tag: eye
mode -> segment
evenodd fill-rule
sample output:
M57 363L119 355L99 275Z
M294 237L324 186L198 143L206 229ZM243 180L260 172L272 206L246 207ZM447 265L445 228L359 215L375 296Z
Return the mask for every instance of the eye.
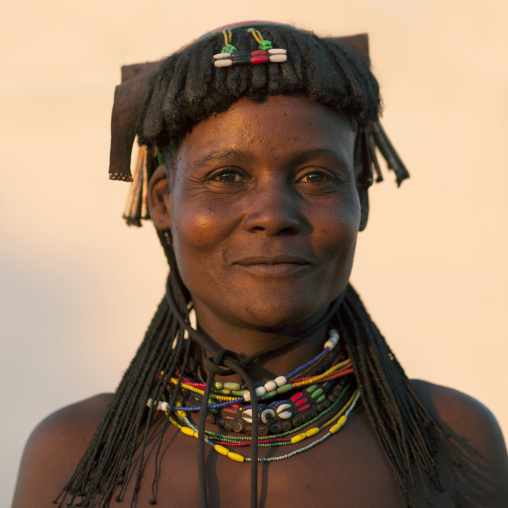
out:
M224 170L220 172L215 174L211 178L212 181L223 183L239 183L243 182L243 178L237 171L231 170Z
M327 179L326 178L323 174L317 172L313 172L305 175L298 181L305 183L320 183Z
M297 182L299 183L303 183L316 184L330 182L338 180L334 175L329 172L325 170L319 170L313 169L315 170L308 171L302 175L298 177Z

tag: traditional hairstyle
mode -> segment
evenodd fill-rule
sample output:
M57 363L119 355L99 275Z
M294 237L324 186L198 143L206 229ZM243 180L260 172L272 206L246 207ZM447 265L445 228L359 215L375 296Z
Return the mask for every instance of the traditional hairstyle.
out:
M376 145L401 183L408 174L379 124L380 105L379 86L370 70L366 36L338 39L325 39L292 27L272 24L253 25L274 47L287 49L287 62L280 64L213 66L213 55L220 53L225 43L221 31L207 35L161 62L123 68L123 83L117 90L113 115L110 178L132 180L128 165L136 126L140 144L146 147L146 159L140 158L144 175L133 176L140 190L164 155L168 156L195 125L214 114L223 112L242 97L261 102L269 95L304 96L350 117L356 124L358 131L357 150L361 150L364 169L361 178L365 189L372 183L374 171L381 178L375 151ZM172 389L173 401L180 390L181 377L192 358L194 343L210 352L208 390L215 371L241 374L252 393L253 384L244 369L257 358L274 350L264 351L244 361L212 344L207 337L191 327L189 313L190 295L179 274L173 250L170 230L158 233L170 267L166 293L139 348L78 467L56 501L59 505L86 506L93 502L107 506L114 495L121 500L132 471L135 452L141 454L135 475L134 504L145 466L144 453L157 406L167 385L164 378L155 378L162 370L167 378L179 374L180 380ZM430 484L441 490L435 458L437 438L447 441L443 431L416 396L403 370L368 314L355 291L348 284L341 304L337 302L323 319L331 322L338 329L350 355L362 401L381 449L391 467L406 505L413 504L415 482L421 482L428 498ZM258 48L256 39L243 26L232 30L232 44L250 53ZM253 432L251 505L256 505L257 422L253 419ZM201 439L199 450L200 496L202 505L206 505L206 481L204 471L204 445ZM155 503L159 455L157 450L154 467L153 498ZM206 413L202 410L199 435L203 434ZM127 217L131 223L139 224L140 213ZM298 341L314 332L308 329L292 341ZM159 448L168 425L167 421L160 433ZM150 397L155 401L147 410L146 403ZM142 209L139 198L135 209ZM253 396L253 414L257 407Z

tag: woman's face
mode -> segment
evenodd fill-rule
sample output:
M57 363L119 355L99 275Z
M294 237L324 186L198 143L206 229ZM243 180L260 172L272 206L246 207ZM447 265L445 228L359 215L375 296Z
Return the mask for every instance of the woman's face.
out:
M198 124L184 140L175 157L170 182L168 224L171 228L177 262L183 281L191 293L198 316L208 316L226 323L253 328L278 327L302 321L327 307L345 287L350 275L360 221L360 207L353 159L355 132L347 118L305 98L271 96L265 103L255 103L242 98L225 113L214 116Z

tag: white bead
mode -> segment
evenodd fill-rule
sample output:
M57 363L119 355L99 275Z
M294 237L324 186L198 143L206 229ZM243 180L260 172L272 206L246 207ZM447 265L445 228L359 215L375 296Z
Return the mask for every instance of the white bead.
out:
M162 411L167 411L168 405L168 403L166 402L160 402L158 406L158 409Z
M214 65L217 67L223 67L232 66L233 62L232 60L228 60L224 59L225 60L216 60L214 61Z
M246 391L243 396L244 400L247 402L251 401L251 395L249 391Z
M230 59L232 53L226 52L223 53L216 54L213 56L214 60Z
M267 409L263 411L261 415L261 419L263 423L268 424L270 423L269 419L267 419L267 416L270 415L275 419L275 412L271 409Z
M287 56L282 54L277 54L275 55L271 55L269 56L270 62L275 63L282 63L287 61Z
M287 410L292 408L291 404L286 403L278 406L276 411L278 415L281 416L281 414Z
M331 340L327 340L324 345L324 349L327 348L331 349L330 350L334 348L334 346L335 346Z
M279 376L274 380L278 387L285 385L287 383L287 379L283 376Z
M278 416L283 419L288 419L292 417L292 412L290 411L285 411L278 413Z
M267 391L265 387L264 386L260 386L255 389L255 390L257 397L261 397L267 393Z
M189 313L189 318L191 327L195 330L197 329L197 319L195 310L192 308Z
M335 329L331 329L329 333L330 338L335 337L338 339L339 338L339 334L337 330Z
M252 423L252 409L247 409L242 412L242 419L248 423Z
M287 52L287 50L286 49L278 48L271 48L273 49L269 49L268 52L270 55L283 54L285 55Z
M269 392L276 390L277 386L276 382L272 380L271 380L267 382L266 382L264 386L264 387L268 393Z

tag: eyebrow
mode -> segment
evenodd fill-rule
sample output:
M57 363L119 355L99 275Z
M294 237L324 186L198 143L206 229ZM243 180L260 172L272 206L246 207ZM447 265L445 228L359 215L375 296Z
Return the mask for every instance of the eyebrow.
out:
M228 149L226 150L222 150L217 152L213 152L200 159L192 164L191 168L198 167L207 163L214 162L220 162L226 159L231 158L236 158L246 160L252 160L253 158L252 154L248 151L232 149Z
M297 164L304 163L310 160L324 156L331 159L335 162L337 162L341 165L347 167L348 163L347 158L343 150L338 150L322 149L316 149L306 150L302 152L297 153L294 157L291 158L291 164Z
M347 167L348 163L347 158L343 150L334 150L323 148L316 149L311 149L302 151L295 154L287 161L293 165L301 164L313 159L324 156L332 159L342 165ZM220 162L226 159L233 158L241 159L247 161L251 161L255 159L251 152L244 150L228 149L210 153L192 164L192 168L198 167L208 163Z

